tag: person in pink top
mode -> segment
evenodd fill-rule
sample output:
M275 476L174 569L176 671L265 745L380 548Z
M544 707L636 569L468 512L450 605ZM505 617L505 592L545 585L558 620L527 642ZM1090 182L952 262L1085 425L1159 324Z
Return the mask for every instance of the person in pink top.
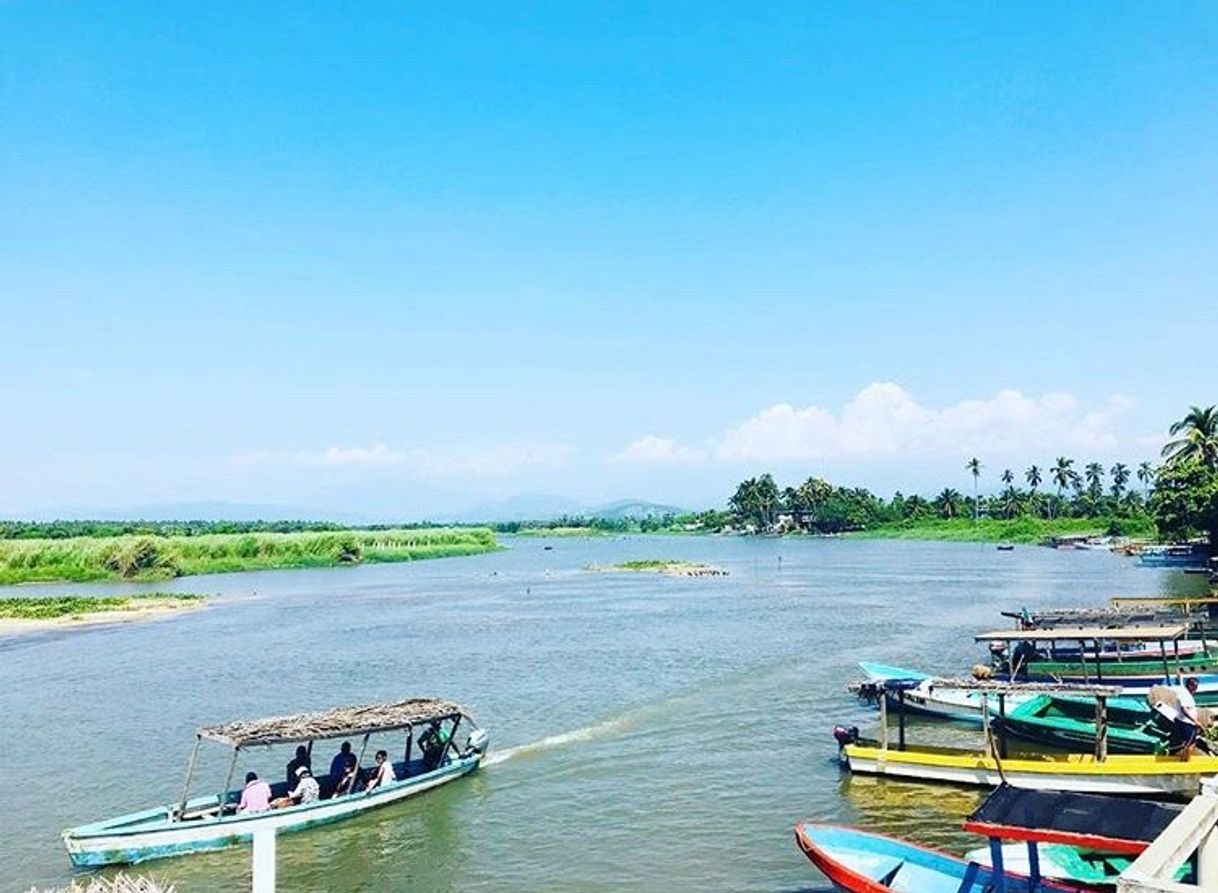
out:
M243 790L238 808L238 813L255 813L269 810L270 805L271 791L270 787L266 782L259 779L256 773L251 771L247 773L245 786Z

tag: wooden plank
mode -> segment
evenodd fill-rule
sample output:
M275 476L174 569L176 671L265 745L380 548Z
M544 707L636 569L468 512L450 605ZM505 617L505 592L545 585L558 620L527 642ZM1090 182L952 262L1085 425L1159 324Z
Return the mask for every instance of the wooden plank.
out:
M1174 879L1175 873L1194 853L1218 823L1218 797L1203 795L1193 799L1175 820L1147 848L1122 875L1118 885L1118 893L1195 893L1200 888L1176 883Z

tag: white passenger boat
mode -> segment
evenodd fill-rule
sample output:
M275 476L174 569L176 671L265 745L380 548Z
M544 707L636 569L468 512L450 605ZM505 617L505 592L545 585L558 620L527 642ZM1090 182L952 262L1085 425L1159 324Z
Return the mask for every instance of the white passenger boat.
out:
M336 821L401 800L464 776L477 768L489 747L489 737L459 704L431 699L414 699L397 702L339 708L324 712L262 719L198 729L181 801L65 830L63 838L73 865L84 867L128 863L222 848L251 840L254 833L265 828L285 832ZM251 749L286 744L303 744L311 758L313 742L341 738L363 738L354 762L359 779L354 792L333 796L339 780L321 772L315 776L321 793L317 799L258 812L237 812L242 791L231 787L240 757ZM209 740L233 749L223 795L189 797L199 746ZM393 780L367 792L361 769L371 735L405 732L402 760L392 760ZM289 793L286 781L270 785L273 798L283 798Z

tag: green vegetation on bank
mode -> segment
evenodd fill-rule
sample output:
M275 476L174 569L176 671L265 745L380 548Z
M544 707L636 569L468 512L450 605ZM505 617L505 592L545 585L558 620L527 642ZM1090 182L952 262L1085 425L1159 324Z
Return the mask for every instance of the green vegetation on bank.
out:
M203 601L205 597L198 595L167 593L151 593L137 595L110 597L61 596L54 597L0 598L0 620L49 620L93 614L132 610L144 607L166 607L196 605Z
M852 537L879 539L904 539L995 543L1039 543L1051 537L1073 535L1099 536L1116 535L1142 539L1155 537L1156 530L1150 517L1142 516L1135 518L1066 518L1049 520L1025 517L1013 519L982 518L976 522L969 518L904 520L850 533Z
M998 477L1003 487L990 495L979 492L985 464L975 456L962 466L972 480L974 494L967 496L948 486L930 498L898 492L886 500L863 488L837 486L814 476L795 487L780 488L769 473L740 482L725 512L707 512L693 517L693 526L700 529L768 533L849 533L880 537L1026 542L1067 534L1155 536L1170 542L1201 537L1213 544L1218 525L1218 407L1194 407L1168 431L1174 439L1164 447L1160 468L1145 460L1133 466L1118 461L1108 468L1096 461L1076 465L1075 459L1060 455L1048 466L1033 464L1020 472L1006 467Z
M356 530L326 532L284 533L212 534L192 536L135 536L0 540L0 584L31 582L82 581L110 579L151 580L187 575L251 570L319 567L381 562L393 562L477 554L499 549L493 532L487 528L436 528L426 529Z

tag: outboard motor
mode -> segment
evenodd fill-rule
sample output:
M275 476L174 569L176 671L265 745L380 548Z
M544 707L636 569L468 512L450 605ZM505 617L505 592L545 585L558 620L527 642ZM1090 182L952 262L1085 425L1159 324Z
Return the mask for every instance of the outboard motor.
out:
M466 747L462 754L464 758L475 754L484 755L489 746L489 734L485 729L477 728L470 733Z
M848 727L839 725L834 727L833 732L833 736L839 745L839 749L857 742L859 738L859 730L857 726L852 726Z

